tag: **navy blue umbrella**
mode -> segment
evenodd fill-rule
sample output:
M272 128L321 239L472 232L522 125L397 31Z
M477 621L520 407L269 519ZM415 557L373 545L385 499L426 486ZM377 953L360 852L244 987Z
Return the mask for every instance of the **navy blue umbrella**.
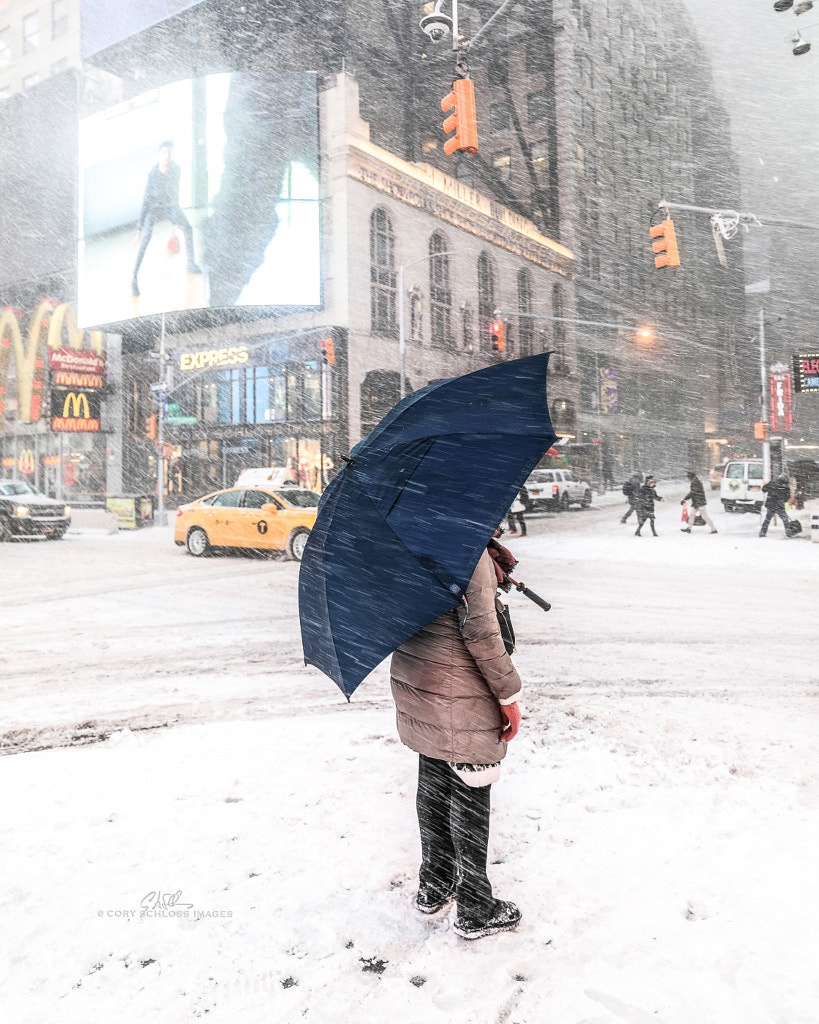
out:
M322 496L315 525L304 550L299 583L299 605L305 662L316 666L334 680L348 698L366 675L394 650L428 623L460 603L480 555L524 481L556 439L548 413L546 384L548 353L497 364L467 375L434 383L399 402L355 449Z

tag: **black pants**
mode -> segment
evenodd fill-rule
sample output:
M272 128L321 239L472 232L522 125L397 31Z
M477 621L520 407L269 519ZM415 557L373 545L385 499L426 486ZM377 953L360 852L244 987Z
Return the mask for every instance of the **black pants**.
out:
M179 227L182 231L185 239L187 272L195 272L196 264L194 256L194 244L192 227L181 207L178 206L157 211L149 210L145 217L141 231L140 242L133 270L133 277L137 277L145 252L150 241L155 223L163 219L169 220L175 227Z
M524 517L525 512L509 512L507 517L511 531L518 530L522 535L526 535L527 531L526 525Z
M635 534L639 535L642 528L647 521L650 523L652 534L656 536L657 534L655 528L655 517L653 513L638 513L638 528Z
M490 786L475 788L466 786L445 762L419 755L419 775L416 805L421 838L422 860L419 876L420 886L433 896L445 896L454 890L459 915L479 918L489 913L494 904L491 886L486 874L490 818Z
M630 500L628 510L624 514L622 518L624 522L629 518L632 513L636 511L636 503Z
M778 516L782 523L787 536L790 523L789 517L785 511L784 506L773 508L766 506L766 517L760 529L760 536L765 536L772 520Z

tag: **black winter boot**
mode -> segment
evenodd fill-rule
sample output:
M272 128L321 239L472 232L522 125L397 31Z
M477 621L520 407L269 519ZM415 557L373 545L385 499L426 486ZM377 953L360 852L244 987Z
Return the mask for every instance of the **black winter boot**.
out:
M505 931L514 930L520 922L522 915L518 907L512 902L496 900L493 908L487 916L479 919L463 916L459 911L453 924L453 930L462 938L472 940Z

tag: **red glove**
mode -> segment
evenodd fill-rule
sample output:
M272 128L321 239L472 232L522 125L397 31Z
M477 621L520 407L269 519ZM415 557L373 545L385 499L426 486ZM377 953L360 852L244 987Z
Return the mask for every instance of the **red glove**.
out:
M500 739L505 742L510 742L517 735L521 722L521 712L517 702L506 705L500 705L501 714L505 727L501 734Z

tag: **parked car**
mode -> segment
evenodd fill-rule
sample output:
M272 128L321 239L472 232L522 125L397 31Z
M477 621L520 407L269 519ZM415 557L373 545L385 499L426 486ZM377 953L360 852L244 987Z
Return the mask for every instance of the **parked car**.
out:
M8 540L14 537L44 537L51 540L58 540L63 537L70 524L70 507L63 502L40 493L24 481L10 480L0 480L0 541Z
M709 470L709 480L711 490L719 490L721 485L725 468L725 464L721 464L713 467Z
M175 520L174 539L177 546L185 546L191 555L201 556L218 547L267 551L283 551L292 559L300 561L310 532L315 523L320 496L315 492L294 487L272 489L260 488L232 488L216 492L179 507Z
M550 469L537 469L531 473L525 484L529 497L529 510L534 511L566 511L574 503L586 509L591 504L592 492L588 483L581 480L570 470Z
M763 479L763 463L761 459L737 459L726 462L720 486L720 499L727 512L759 512L764 503L765 496L762 491Z

